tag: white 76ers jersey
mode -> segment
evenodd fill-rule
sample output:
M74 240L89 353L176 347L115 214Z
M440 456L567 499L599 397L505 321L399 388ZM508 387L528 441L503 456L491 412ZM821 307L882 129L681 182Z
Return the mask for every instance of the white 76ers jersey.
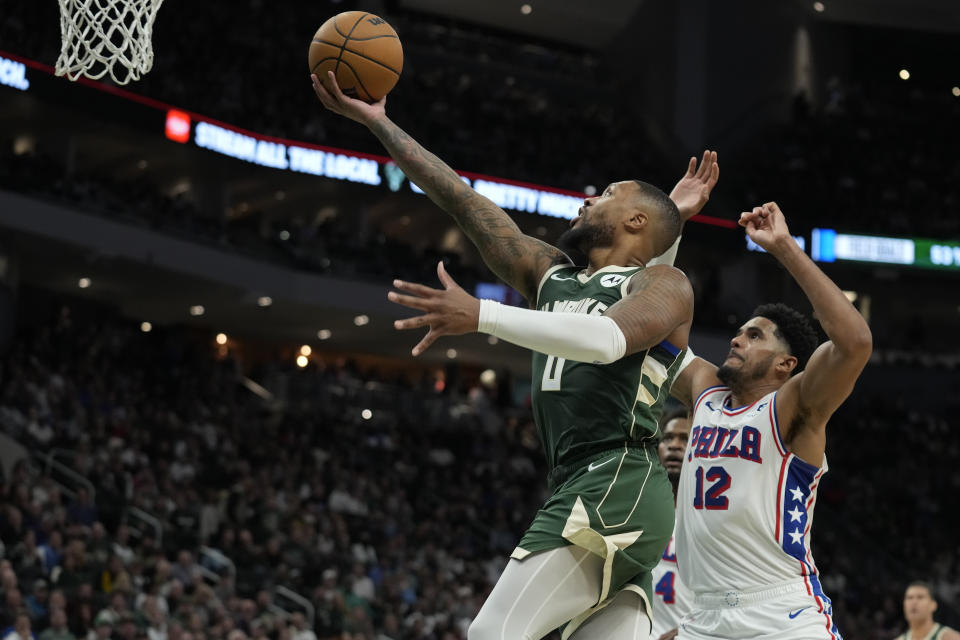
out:
M664 552L660 561L652 571L654 589L653 608L653 626L649 637L653 640L657 640L666 632L679 627L680 619L691 611L692 605L692 596L686 586L679 577L678 571L674 537L671 537L670 543Z
M680 573L687 586L696 594L735 591L751 591L802 578L808 593L822 606L830 601L823 594L810 548L810 535L818 483L827 469L826 459L819 469L788 452L781 439L776 419L776 392L770 393L751 405L737 408L726 407L732 393L728 387L711 387L701 394L694 407L691 431L678 489L677 505L676 542Z

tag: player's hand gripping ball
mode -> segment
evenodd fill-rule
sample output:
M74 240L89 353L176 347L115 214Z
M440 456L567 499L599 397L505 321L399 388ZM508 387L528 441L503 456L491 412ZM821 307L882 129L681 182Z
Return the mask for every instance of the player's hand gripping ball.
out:
M338 86L345 95L371 103L382 99L397 83L403 66L403 53L400 41L394 29L381 17L362 11L349 11L338 14L325 22L316 33L311 43L308 56L310 72L317 75L327 87L327 70L333 70Z

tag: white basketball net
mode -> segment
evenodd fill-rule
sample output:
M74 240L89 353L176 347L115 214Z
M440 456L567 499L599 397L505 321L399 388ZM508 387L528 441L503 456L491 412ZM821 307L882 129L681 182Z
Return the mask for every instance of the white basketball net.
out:
M108 73L115 83L122 85L137 80L152 68L153 54L151 40L153 23L163 0L59 0L61 21L62 49L56 64L56 75L75 80L81 75L98 80Z

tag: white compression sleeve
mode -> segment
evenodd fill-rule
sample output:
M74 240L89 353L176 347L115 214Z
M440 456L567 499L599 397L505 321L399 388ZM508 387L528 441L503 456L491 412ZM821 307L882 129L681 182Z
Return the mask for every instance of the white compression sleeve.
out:
M546 354L581 362L607 364L622 358L626 351L626 340L622 331L613 319L604 316L572 313L557 313L524 309L503 305L494 301L483 299L480 305L478 331L492 335L522 347Z
M681 236L678 236L675 242L662 254L650 260L646 266L648 267L656 265L664 265L673 266L678 252Z

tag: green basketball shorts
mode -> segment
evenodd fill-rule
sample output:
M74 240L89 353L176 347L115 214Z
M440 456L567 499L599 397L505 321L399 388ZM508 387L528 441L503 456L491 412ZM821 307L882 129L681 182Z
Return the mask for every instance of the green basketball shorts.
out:
M566 638L589 616L603 608L622 588L638 592L650 612L652 599L651 570L659 561L672 535L674 523L674 497L668 477L658 458L655 445L635 446L626 444L620 448L597 453L554 469L549 476L554 492L537 514L511 557L520 561L534 553L568 545L580 546L604 559L601 591L597 605L572 620L562 635Z

